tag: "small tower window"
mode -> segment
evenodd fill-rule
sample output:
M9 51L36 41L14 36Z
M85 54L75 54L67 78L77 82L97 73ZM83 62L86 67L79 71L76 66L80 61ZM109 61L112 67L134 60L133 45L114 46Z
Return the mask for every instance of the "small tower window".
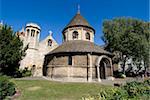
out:
M66 37L67 36L63 35L64 41L66 41Z
M72 65L72 56L69 56L68 59L68 65Z
M88 31L86 34L86 39L89 40L90 40L90 33Z
M48 41L48 46L52 46L52 40L50 38Z
M36 38L40 38L38 37L39 35L39 31L36 31Z
M31 30L31 37L34 37L35 33L35 30Z
M30 30L28 28L27 31L27 37L29 34Z
M37 34L39 34L39 31L37 31Z
M74 31L72 35L73 40L76 39L78 39L78 32L76 31Z

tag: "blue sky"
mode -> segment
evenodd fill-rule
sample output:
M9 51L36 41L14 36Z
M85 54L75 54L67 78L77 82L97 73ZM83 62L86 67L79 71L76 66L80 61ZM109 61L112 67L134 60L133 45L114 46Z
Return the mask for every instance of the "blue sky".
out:
M61 33L63 29L69 22L76 13L77 11L77 4L80 4L81 13L82 17L83 15L93 27L96 30L95 39L96 44L102 45L104 43L103 42L100 37L102 36L102 22L106 19L111 19L117 17L128 17L137 18L145 21L149 21L149 4L150 6L149 0L0 0L0 20L4 20L2 21L7 24L13 26L14 31L20 30L26 23L33 22L38 24L41 28L42 29L41 34L41 39L43 39L50 34L48 32L50 29L53 33L53 36L60 45L62 42L62 33Z

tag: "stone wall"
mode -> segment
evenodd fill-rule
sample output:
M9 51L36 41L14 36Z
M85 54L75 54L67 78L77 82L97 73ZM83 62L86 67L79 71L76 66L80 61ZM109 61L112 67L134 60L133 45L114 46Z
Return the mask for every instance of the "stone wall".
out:
M90 75L90 68L88 64L89 64L88 61L88 56L86 55L72 55L73 61L72 65L68 65L68 59L69 55L56 55L56 56L47 57L51 59L49 59L47 63L46 70L47 68L47 76L54 77L52 78L57 77L71 77L82 78L86 78L90 76L89 73ZM95 79L96 77L96 70L95 63L93 63L92 68L92 75ZM93 56L95 57L91 60L95 60L92 62L95 62L96 56Z
M87 59L87 55L81 55L83 56L78 55L74 55L76 56L73 56L73 60L74 64L73 62L74 66L86 66L86 68L88 63Z
M52 67L54 66L48 66L47 71L47 76L54 78L57 77L70 77L83 78L87 78L88 74L87 76L87 67L80 67L66 66L58 66Z
M96 79L98 78L96 63L99 56L100 58L100 55L90 55L92 59L91 60L93 61L90 61L88 57L89 57L88 54L82 54L82 55L80 54L72 55L73 61L72 65L68 65L68 59L69 55L63 55L55 54L57 55L53 55L46 58L50 58L49 59L46 66L46 70L47 76L51 77L52 78L62 77L75 78L84 78L88 80L91 77L92 77L92 79ZM106 73L105 72L106 76L107 77L112 76L112 73L111 66L107 66L105 67ZM89 62L89 60L92 64L91 67ZM91 72L92 72L92 76L91 76ZM91 70L92 67L92 71Z

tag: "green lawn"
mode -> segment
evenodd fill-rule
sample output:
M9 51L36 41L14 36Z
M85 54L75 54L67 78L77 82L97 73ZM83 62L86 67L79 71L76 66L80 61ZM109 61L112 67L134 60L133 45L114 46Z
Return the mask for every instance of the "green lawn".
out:
M19 90L21 91L21 96L16 100L80 100L82 96L88 96L88 94L93 95L97 94L98 93L100 89L109 88L111 88L111 86L105 86L97 83L69 83L55 82L43 80L13 80L13 81L16 85Z

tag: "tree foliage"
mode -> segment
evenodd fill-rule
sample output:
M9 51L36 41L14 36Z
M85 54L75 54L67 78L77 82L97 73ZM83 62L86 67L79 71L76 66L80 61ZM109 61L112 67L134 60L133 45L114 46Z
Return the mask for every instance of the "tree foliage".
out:
M127 57L131 57L138 61L144 60L145 64L149 65L149 60L150 40L149 42L150 36L150 24L149 22L145 22L137 19L127 18L116 18L112 20L105 20L103 24L103 32L104 34L102 38L103 40L106 44L107 45L106 48L108 50L111 52L113 52L117 51L121 53L121 55L120 60L124 60L125 63ZM125 57L122 56L125 55Z
M22 58L23 55L25 55L23 48L23 43L14 33L11 27L9 27L6 25L5 25L1 27L3 28L1 29L0 30L0 72L7 75L13 75L13 74L17 69L18 71L19 66L19 62Z

